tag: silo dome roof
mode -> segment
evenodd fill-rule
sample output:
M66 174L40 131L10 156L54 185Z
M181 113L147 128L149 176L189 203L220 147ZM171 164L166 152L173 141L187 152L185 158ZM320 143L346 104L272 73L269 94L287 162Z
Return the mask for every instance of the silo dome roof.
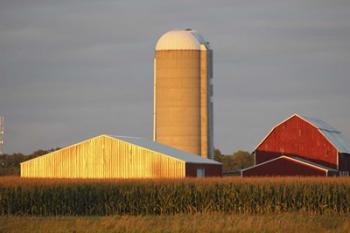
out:
M185 29L187 30L173 30L166 33L161 36L156 45L156 50L200 50L200 45L203 44L207 45L207 44L202 36L196 31L194 31L190 29Z

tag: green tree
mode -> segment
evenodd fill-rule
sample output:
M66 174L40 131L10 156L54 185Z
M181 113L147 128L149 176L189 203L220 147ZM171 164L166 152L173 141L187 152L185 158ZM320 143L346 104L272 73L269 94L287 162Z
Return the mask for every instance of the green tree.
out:
M215 160L222 163L223 167L223 172L234 172L232 173L238 172L242 169L249 167L254 165L254 157L249 152L245 151L239 150L235 152L231 155L223 155L219 149L215 149L214 154L214 160Z
M0 176L20 175L20 163L25 161L48 153L60 149L58 148L54 148L56 149L44 150L38 150L28 155L25 155L21 153L6 154L0 155Z
M235 162L236 169L243 169L254 165L254 159L253 155L248 152L239 150L233 154L233 159Z
M223 160L224 155L222 155L221 151L218 149L214 149L214 160L219 161L217 162L222 162Z

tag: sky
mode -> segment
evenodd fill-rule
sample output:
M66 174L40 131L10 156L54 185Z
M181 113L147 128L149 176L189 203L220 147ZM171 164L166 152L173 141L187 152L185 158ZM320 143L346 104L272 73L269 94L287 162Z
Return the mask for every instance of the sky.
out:
M80 0L41 1L29 0L0 0L0 115L5 116L5 153L19 152L28 153L40 149L63 147L100 134L137 136L152 139L153 115L153 64L154 48L158 38L168 30L191 28L200 32L210 43L214 51L214 146L227 155L239 149L252 151L274 125L295 113L320 118L341 131L346 138L350 137L350 0L230 0L226 1L198 0L193 1L185 0L168 1L162 0L137 1L133 0Z

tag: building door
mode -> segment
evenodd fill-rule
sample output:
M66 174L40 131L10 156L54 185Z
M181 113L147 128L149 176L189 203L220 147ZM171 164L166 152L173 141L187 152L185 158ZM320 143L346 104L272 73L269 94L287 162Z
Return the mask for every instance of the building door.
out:
M205 177L205 169L203 168L197 168L196 176L199 177Z

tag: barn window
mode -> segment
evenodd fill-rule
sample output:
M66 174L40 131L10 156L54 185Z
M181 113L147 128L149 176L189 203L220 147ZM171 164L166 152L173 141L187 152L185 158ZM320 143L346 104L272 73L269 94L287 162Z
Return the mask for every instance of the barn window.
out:
M197 168L196 176L199 177L204 177L205 175L205 169L203 168Z

